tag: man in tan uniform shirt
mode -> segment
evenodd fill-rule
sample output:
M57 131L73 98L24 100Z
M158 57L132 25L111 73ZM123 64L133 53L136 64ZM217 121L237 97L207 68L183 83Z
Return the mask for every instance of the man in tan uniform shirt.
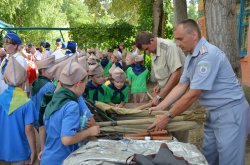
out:
M154 91L157 95L153 98L153 105L158 105L161 100L176 86L179 81L182 72L182 68L184 64L185 60L185 56L181 49L175 45L173 41L160 38L156 37L152 34L147 32L142 32L136 36L136 45L139 49L149 52L147 53L152 53L152 72L157 80L158 84L154 89Z

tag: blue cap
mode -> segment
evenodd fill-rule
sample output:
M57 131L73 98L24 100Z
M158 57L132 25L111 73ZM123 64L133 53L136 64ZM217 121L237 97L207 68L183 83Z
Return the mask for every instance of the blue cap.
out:
M34 44L30 43L29 42L28 47L32 47L33 45Z
M61 38L57 38L56 41L57 42L61 42Z
M46 43L45 42L41 42L40 45L41 47L42 45L45 49L46 46Z
M66 48L67 46L67 42L63 42L62 44L62 48Z
M67 47L65 47L73 52L71 53L75 53L77 48L77 43L73 41L68 41Z
M47 41L45 44L45 48L50 48L50 45Z
M11 31L8 31L4 38L5 38L9 39L13 41L18 45L20 45L22 42L19 36L14 32L10 30Z

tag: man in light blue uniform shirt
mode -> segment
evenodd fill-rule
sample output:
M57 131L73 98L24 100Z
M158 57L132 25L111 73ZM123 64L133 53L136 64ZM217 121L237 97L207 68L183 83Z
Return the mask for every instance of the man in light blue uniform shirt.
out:
M203 106L208 110L208 117L204 129L204 138L202 151L209 164L214 165L244 165L245 149L249 126L250 112L249 104L246 100L244 93L236 76L224 52L215 46L209 43L206 39L201 37L200 29L194 20L189 19L183 21L176 26L174 33L176 43L182 50L188 54L185 61L184 70L179 83L161 103L156 107L150 108L149 111L160 110L164 110L165 109L175 102L175 105L164 115L158 116L153 124L149 126L149 129L155 128L157 130L164 129L169 121L174 117L180 114L186 110L198 99Z

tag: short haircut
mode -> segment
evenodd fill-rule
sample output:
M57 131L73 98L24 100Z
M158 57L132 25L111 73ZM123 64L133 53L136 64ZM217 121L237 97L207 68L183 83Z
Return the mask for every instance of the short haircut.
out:
M192 19L186 19L177 24L177 26L182 25L183 25L183 27L187 33L192 33L194 31L198 33L199 38L201 38L201 32L199 26L196 21L195 21Z
M5 38L4 37L3 42L6 43L14 45L17 45L17 43L13 40L9 38Z
M146 44L150 44L150 40L155 37L152 33L146 32L141 32L141 33L137 35L136 40L135 39L136 46L138 49L142 49L142 45Z

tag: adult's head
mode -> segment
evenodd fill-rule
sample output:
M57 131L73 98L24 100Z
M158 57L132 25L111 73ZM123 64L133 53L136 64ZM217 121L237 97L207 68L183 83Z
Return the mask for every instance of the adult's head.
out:
M22 42L20 38L16 33L12 31L7 31L9 32L5 35L4 40L4 48L7 54L11 55L15 54L18 50L18 46L21 45Z
M176 44L176 45L180 47L183 51L184 52L192 53L196 45L199 41L201 37L201 32L198 24L194 20L190 19L186 19L177 24L177 25L174 30L174 36Z
M138 49L143 50L149 53L156 53L157 45L157 39L152 33L146 32L141 32L141 33L137 35L136 40L135 42Z

